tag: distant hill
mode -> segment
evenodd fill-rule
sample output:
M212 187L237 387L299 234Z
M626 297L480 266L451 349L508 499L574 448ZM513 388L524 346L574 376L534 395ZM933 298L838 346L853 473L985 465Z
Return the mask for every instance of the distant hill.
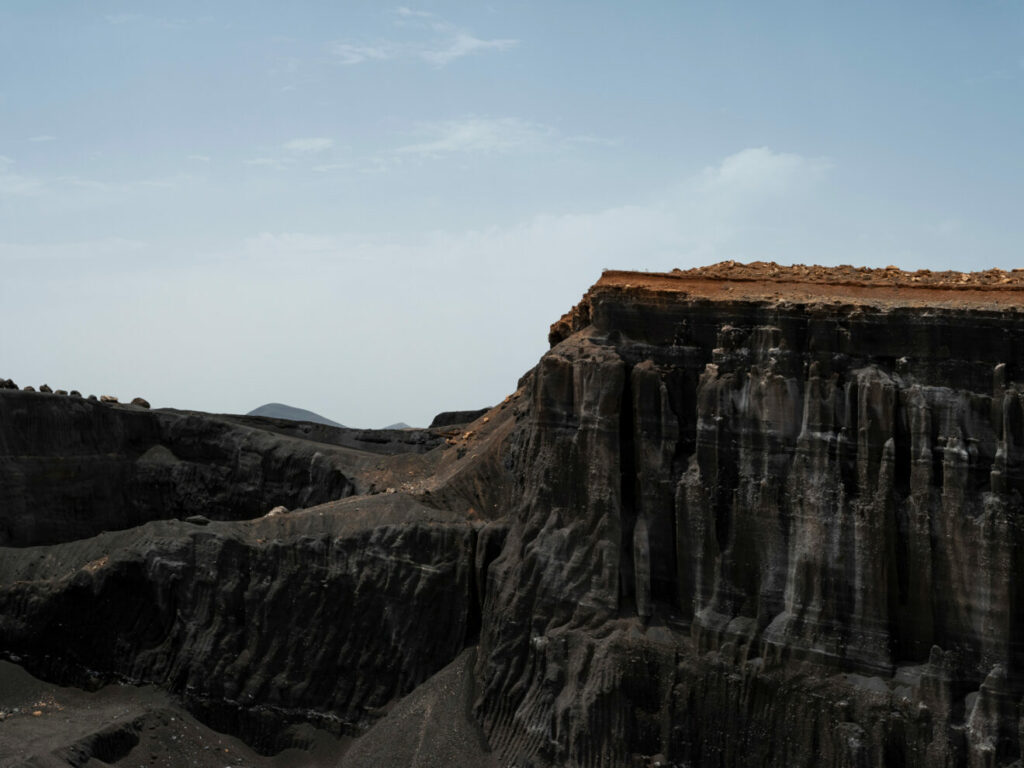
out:
M343 425L311 411L278 403L268 403L250 411L248 415L317 423L337 427L343 427Z
M407 429L412 428L407 423L403 422L396 422L398 423L390 424L382 429L396 429L394 430L403 429Z

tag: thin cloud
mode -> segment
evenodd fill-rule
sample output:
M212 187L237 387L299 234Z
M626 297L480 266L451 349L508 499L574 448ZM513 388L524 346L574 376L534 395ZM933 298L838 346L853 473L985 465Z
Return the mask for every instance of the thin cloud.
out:
M316 153L320 153L329 150L335 145L332 139L324 137L309 137L307 138L297 138L289 141L284 144L284 149L289 152L305 154Z
M506 51L518 45L518 40L512 39L498 39L486 40L478 38L460 31L450 42L439 47L427 48L419 52L419 57L437 66L443 66L454 60L470 54L491 50L496 51Z
M458 153L504 153L541 149L554 135L554 131L546 126L514 118L489 118L471 117L463 119L421 124L418 132L424 137L422 141L399 147L396 153L429 156L437 156Z
M781 193L799 184L818 179L832 167L829 160L821 158L807 158L798 154L776 152L766 147L745 149L726 158L719 165L707 169L702 173L701 182L708 191L727 190L732 194L741 191L762 194L776 194Z
M413 10L403 6L394 11L398 19L395 25L421 33L426 33L427 40L403 40L383 39L371 42L361 41L339 41L332 46L332 53L345 65L355 65L370 61L384 61L400 59L419 59L440 68L465 56L490 51L506 51L518 46L519 40L509 38L484 39L473 35L470 31L427 12Z
M119 25L129 23L140 20L144 18L141 14L133 13L121 13L119 14L109 14L105 16L107 22L114 25Z
M118 14L109 14L105 16L105 20L112 25L121 25L143 23L166 29L180 29L186 27L187 23L183 20L148 16L144 14L134 13L120 13Z
M312 170L319 173L326 173L343 170L348 170L354 168L351 163L340 162L336 163L330 163L313 166Z
M243 161L243 164L251 166L271 168L277 170L282 170L290 165L287 161L274 157L258 157L249 159Z
M429 12L414 10L404 6L401 6L394 10L398 16L408 18L433 18L435 15Z
M44 185L40 179L13 172L11 169L15 162L12 158L0 155L0 198L27 197L41 194L44 189Z
M104 259L137 254L149 248L147 242L116 237L103 238L105 239L75 242L41 243L0 242L0 262L31 261L39 261L49 263L56 261L68 261Z
M52 135L38 135L28 138L28 141L34 143L40 143L51 142L57 139Z
M385 41L372 44L337 43L332 46L332 52L340 59L342 64L349 65L358 64L370 60L382 61L401 57L407 50L406 46L394 42Z

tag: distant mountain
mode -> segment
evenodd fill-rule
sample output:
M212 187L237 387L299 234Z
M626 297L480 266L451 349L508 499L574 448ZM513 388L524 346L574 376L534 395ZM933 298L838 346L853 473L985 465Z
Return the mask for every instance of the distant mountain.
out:
M396 422L398 423L391 424L383 428L389 430L393 429L396 430L403 429L407 429L412 428L407 423L403 422Z
M268 403L250 411L247 415L317 423L337 427L343 427L343 425L311 411L278 403Z

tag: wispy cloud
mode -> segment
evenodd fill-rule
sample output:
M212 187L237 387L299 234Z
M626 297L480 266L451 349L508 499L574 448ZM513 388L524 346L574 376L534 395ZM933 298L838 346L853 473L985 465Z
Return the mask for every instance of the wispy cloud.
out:
M450 41L433 47L426 47L418 53L421 58L437 66L443 66L454 60L470 54L491 50L496 51L503 51L508 50L518 45L518 40L512 39L496 39L486 40L475 37L467 33L458 31Z
M243 164L256 167L271 168L277 170L282 170L286 168L291 164L288 158L262 156L244 160Z
M253 158L242 161L247 165L278 170L286 170L294 167L305 158L317 157L319 161L318 166L322 168L331 165L334 161L329 157L325 159L321 157L335 148L335 143L333 139L326 137L299 137L285 142L278 148Z
M204 163L208 163L211 161L211 157L206 155L200 154L189 154L186 159L193 161Z
M192 178L186 174L176 174L172 176L122 180L105 180L74 175L48 176L14 172L14 159L0 155L0 197L9 198L45 197L48 202L56 204L87 201L92 204L105 200L110 201L120 200L147 190L176 188Z
M342 64L350 65L357 64L370 60L385 60L398 58L406 54L408 47L402 44L389 41L381 41L371 44L363 44L339 42L333 45L332 51L340 60Z
M462 119L420 124L417 132L424 140L399 147L396 151L401 154L411 154L427 156L437 156L455 153L504 153L539 149L554 136L554 131L549 127L515 118L499 118L470 117Z
M831 161L823 158L808 158L797 154L776 152L766 147L745 149L725 158L719 165L707 168L700 176L700 182L707 192L724 190L733 195L743 192L749 194L780 194L799 184L817 181L832 167Z
M133 13L121 13L117 14L109 14L105 16L107 22L114 25L119 25L133 22L144 18L141 14Z
M28 138L28 141L34 143L41 143L50 142L56 140L56 137L52 135L39 135Z
M43 184L39 179L14 172L10 169L14 165L14 161L4 155L0 155L0 198L22 198L40 194L43 189Z
M147 24L166 29L181 29L189 25L182 19L171 19L160 17L155 17L144 14L136 13L119 13L105 15L105 19L110 25L142 24Z
M305 154L316 153L320 153L329 150L335 145L332 139L324 137L309 137L307 138L298 138L288 141L283 145L285 150L289 152Z
M42 181L37 178L17 173L12 170L15 162L12 158L0 155L0 198L26 197L41 194L44 188Z
M602 267L665 269L727 258L775 258L783 261L821 258L812 250L788 251L793 242L801 242L812 227L806 216L807 201L819 193L833 165L827 160L760 147L741 150L689 175L643 200L627 201L620 205L581 213L539 214L510 226L460 232L428 232L407 243L394 238L364 240L354 235L328 236L297 233L265 233L246 242L246 254L276 260L289 251L304 255L322 254L333 259L337 254L358 255L371 263L401 262L450 265L485 258L496 264L513 264L525 275L524 259L540 268L549 265L564 281L556 296L562 302L566 291L576 290L581 269L594 277Z
M457 59L474 54L489 51L505 51L516 47L520 41L509 38L479 38L467 29L440 18L431 13L400 7L395 10L396 26L410 30L422 39L411 40L380 39L373 41L339 41L332 46L332 51L342 64L353 65L371 61L384 61L398 59L419 59L438 67L442 67Z
M411 18L433 18L435 15L429 12L414 10L404 6L401 6L395 9L395 13L400 17Z
M353 168L353 164L346 162L336 162L334 163L329 163L313 166L312 170L319 173L326 173L344 170L348 170Z
M142 241L116 237L102 238L104 239L76 242L34 243L0 242L0 261L37 261L51 263L55 261L108 259L136 254L148 248L148 244Z

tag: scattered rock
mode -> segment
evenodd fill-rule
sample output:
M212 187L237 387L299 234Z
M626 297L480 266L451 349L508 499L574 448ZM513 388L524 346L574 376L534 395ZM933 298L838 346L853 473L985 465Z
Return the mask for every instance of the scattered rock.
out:
M101 403L119 403L118 398L115 396L105 395L101 395L99 399Z
M23 391L28 392L34 392L36 391L34 387L30 385L28 385L24 387Z
M184 521L191 524L204 526L209 524L211 522L210 519L203 515L192 515L185 518Z
M69 393L71 397L80 398L81 398L81 394L79 391L75 390L71 390L70 393Z
M139 397L135 397L131 402L131 406L132 405L148 409L151 407L149 402L143 398Z
M54 394L67 396L68 394L69 393L65 390L61 389L56 389L58 390L55 390Z
M39 387L39 392L44 393L52 393L52 389L46 384L45 383Z
M10 389L15 390L19 387L10 379L4 379L0 381L0 389Z
M275 517L287 514L289 513L289 509L282 505L278 505L271 509L266 515L266 517Z

